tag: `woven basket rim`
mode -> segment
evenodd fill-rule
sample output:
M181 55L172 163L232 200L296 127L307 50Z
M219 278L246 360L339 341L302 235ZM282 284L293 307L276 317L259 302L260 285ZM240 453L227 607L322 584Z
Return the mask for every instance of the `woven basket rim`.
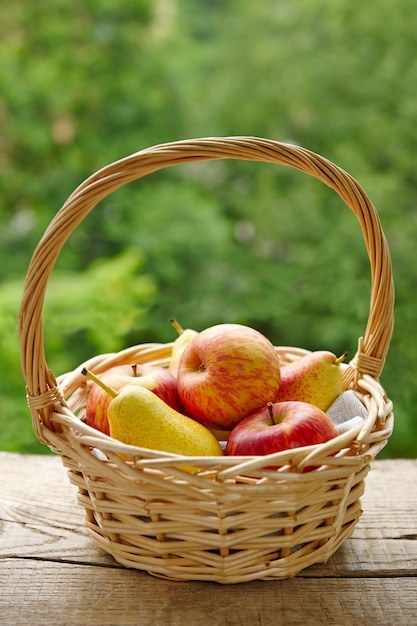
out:
M221 482L244 476L249 472L252 477L260 473L264 476L272 476L276 479L276 470L268 470L268 465L278 465L281 473L290 471L294 477L302 474L306 467L326 465L332 471L338 466L355 465L371 459L384 447L393 429L392 403L387 397L380 383L368 375L358 377L349 387L366 406L369 415L364 422L324 443L290 449L263 456L207 456L201 457L181 455L125 444L85 424L82 419L91 382L86 379L82 372L85 367L99 374L113 366L131 363L167 366L173 342L166 344L150 344L134 346L116 353L97 355L74 370L58 377L57 387L51 390L51 418L54 428L66 430L65 438L75 440L77 444L89 449L103 461L117 461L122 456L131 460L137 469L160 469L184 477L183 469L178 469L182 464L196 468L195 473L202 477L205 471ZM299 358L310 351L298 348L275 346L276 350L283 364L290 354L290 361ZM38 439L53 447L54 437L43 424L39 424L37 431ZM27 399L33 411L47 403L45 398L36 397ZM345 376L351 369L351 365L347 364L343 366Z

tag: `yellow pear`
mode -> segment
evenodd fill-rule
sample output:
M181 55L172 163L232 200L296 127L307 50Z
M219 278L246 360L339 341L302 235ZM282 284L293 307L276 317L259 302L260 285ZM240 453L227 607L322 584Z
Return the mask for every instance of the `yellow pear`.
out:
M168 368L169 373L175 377L177 376L179 362L184 351L186 347L194 338L199 333L191 328L183 329L182 326L174 319L169 320L178 333L178 337L174 341L172 349L172 353L170 361Z
M216 456L223 455L223 451L216 437L203 425L173 409L148 389L126 384L111 401L108 408L108 417L110 429L110 435L126 444L189 456Z
M171 407L150 390L144 387L127 383L118 391L111 388L101 379L88 369L82 368L82 374L92 380L110 394L112 398L107 409L107 414L111 436L126 444L161 451L169 452L186 456L223 456L223 450L215 436L203 425L177 411ZM194 471L195 467L181 466L183 470Z
M292 362L281 367L281 378L278 392L275 401L281 401L294 400L306 402L315 405L325 412L333 402L343 391L343 382L341 364L346 357L347 353L338 358L330 351L314 351Z

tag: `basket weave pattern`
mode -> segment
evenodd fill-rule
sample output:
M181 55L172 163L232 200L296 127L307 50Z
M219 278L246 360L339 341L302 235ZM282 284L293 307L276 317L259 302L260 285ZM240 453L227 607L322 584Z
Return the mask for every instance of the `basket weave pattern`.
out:
M93 539L120 563L174 580L203 580L231 583L260 579L289 578L311 564L326 561L352 532L361 514L360 501L370 463L386 443L393 429L392 405L379 382L392 334L394 293L390 255L377 212L361 187L351 176L321 156L299 147L252 137L230 137L182 141L151 147L107 166L90 177L75 190L52 221L38 245L29 267L19 315L19 333L22 366L34 429L38 439L61 456L72 483L78 487L80 505L86 510L86 526ZM184 457L122 444L82 423L89 384L81 373L84 365L98 374L115 365L138 363L169 364L173 344L142 344L117 353L96 356L72 372L56 377L46 364L42 315L47 284L58 254L73 231L98 202L121 186L165 167L199 160L236 159L273 163L289 166L313 176L336 191L356 216L361 227L371 267L371 297L369 315L364 335L358 341L358 351L344 371L344 388L354 390L369 412L365 423L324 444L280 452L268 457ZM283 363L299 358L306 351L290 347L275 347ZM182 465L195 467L195 474L181 470ZM264 469L269 465L280 465L279 471ZM131 458L128 463L120 458L120 453ZM313 466L316 471L302 471Z

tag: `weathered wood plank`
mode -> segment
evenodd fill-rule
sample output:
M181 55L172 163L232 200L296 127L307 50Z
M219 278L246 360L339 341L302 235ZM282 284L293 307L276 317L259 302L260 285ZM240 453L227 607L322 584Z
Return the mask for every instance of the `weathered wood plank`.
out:
M50 518L51 522L61 527L72 528L78 526L83 519L83 511L75 504L76 488L70 484L60 458L55 456L19 455L0 452L0 490L2 509L2 516L7 514L7 506L15 511L26 512L41 508L39 515ZM363 536L367 538L372 534L376 537L413 535L416 531L415 516L417 509L417 460L375 461L366 479L366 489L362 501L364 512L357 529L363 529Z
M7 581L7 587L0 585L0 606L1 624L12 626L42 624L46 626L72 625L77 626L135 625L182 626L189 623L195 626L208 623L212 626L236 626L260 624L264 626L275 626L279 624L317 626L324 624L349 625L413 625L417 608L415 578L408 577L398 578L338 579L298 578L281 581L243 583L225 586L214 583L186 583L166 581L132 570L109 568L17 560L6 559L1 565L1 578Z
M114 560L107 553L96 547L88 536L84 527L84 510L78 506L76 495L78 490L68 481L66 470L57 456L45 456L17 455L0 453L0 557L14 556L18 558L41 558L47 560L58 560L69 562L115 565Z
M307 568L294 579L264 582L259 581L226 586L205 582L179 583L156 578L144 572L122 568L90 541L83 526L84 511L77 505L76 490L69 482L59 457L24 456L0 453L0 622L6 626L63 626L153 624L164 626L212 624L230 626L260 624L266 626L279 624L312 626L326 624L347 625L414 625L417 613L417 461L376 461L366 481L366 492L362 500L364 513L354 533L326 563Z
M27 456L0 454L0 521L2 525L0 535L0 557L33 558L66 562L118 566L111 557L100 549L89 539L83 526L84 511L76 504L76 490L69 482L59 457ZM389 572L401 575L408 573L414 576L417 569L416 513L417 509L417 461L398 461L376 461L366 481L366 491L362 501L364 512L352 538L346 541L325 565L314 566L304 571L305 576L365 576L369 574L385 575Z
M405 537L415 538L417 530L416 523L417 501L417 460L396 459L392 460L375 461L365 481L365 493L362 500L363 515L356 529L356 536L381 538L386 537L398 538Z

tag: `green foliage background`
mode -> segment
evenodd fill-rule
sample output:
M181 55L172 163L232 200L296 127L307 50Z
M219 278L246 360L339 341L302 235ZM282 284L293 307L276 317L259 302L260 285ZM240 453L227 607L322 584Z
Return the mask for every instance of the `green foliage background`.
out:
M380 0L378 6L353 0L259 0L125 0L17 0L0 9L0 449L30 452L49 452L35 440L26 406L16 333L16 320L29 258L49 222L73 189L89 175L108 163L156 143L201 136L254 135L298 143L321 154L348 170L363 186L378 209L391 250L396 284L396 328L381 381L395 405L396 430L382 456L417 456L417 424L413 411L417 401L417 338L414 331L416 300L417 177L415 163L417 143L417 41L415 33L417 6L413 0ZM174 314L183 325L199 329L216 322L235 321L252 325L266 334L275 344L354 352L366 325L370 286L369 267L358 223L335 194L316 181L285 167L225 161L169 169L122 188L100 204L74 233L58 259L45 304L46 355L56 375L73 368L90 356L147 341L171 341L175 336L168 321Z

